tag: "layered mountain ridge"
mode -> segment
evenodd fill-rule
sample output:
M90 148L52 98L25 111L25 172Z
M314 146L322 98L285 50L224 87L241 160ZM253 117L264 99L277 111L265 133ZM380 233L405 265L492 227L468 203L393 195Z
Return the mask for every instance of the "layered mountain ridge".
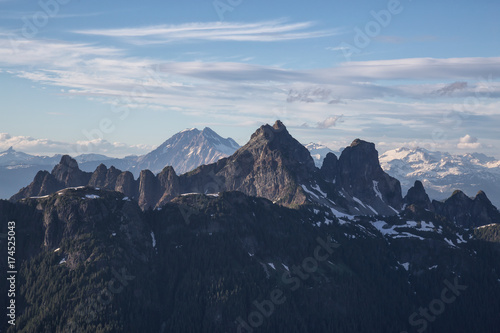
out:
M491 223L498 220L497 210L483 193L471 203L456 206L451 198L443 203L429 199L421 182L417 182L403 199L399 181L385 173L379 163L378 154L374 144L358 139L343 150L339 158L329 152L321 168L317 168L308 150L290 135L284 124L278 120L273 126L263 125L252 135L248 143L228 157L211 164L201 166L190 172L180 175L169 165L156 175L149 170L142 170L136 180L130 171L123 172L113 167L108 168L101 163L92 174L79 170L77 161L65 155L51 173L40 171L31 184L12 197L13 202L23 198L44 196L69 187L87 186L117 191L138 202L142 209L159 208L177 196L192 193L215 194L226 191L239 191L250 196L262 197L288 207L297 207L303 205L317 205L329 207L336 217L350 217L358 215L396 215L411 204L441 214L463 226L478 226ZM452 215L456 211L464 211L471 216L467 219ZM473 208L474 214L468 213Z

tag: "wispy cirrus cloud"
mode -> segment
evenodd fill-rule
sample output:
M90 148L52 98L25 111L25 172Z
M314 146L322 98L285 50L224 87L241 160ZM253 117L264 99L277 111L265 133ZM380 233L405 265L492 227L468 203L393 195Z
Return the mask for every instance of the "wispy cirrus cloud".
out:
M125 49L86 43L72 43L52 40L32 39L12 40L6 31L0 33L0 68L9 74L43 84L65 88L61 95L88 98L119 108L126 107L138 112L147 109L211 118L213 122L237 124L268 122L281 118L289 127L311 132L312 141L320 129L335 128L336 134L349 137L363 133L390 133L394 136L420 138L424 135L432 145L432 131L451 128L449 122L457 125L456 116L447 116L451 110L467 111L469 115L463 122L472 133L481 132L487 137L496 135L500 92L500 58L450 58L446 59L426 58L401 59L342 63L334 67L302 70L238 62L216 61L176 61L143 57L130 57ZM477 103L471 107L464 102L467 97L478 98ZM453 94L433 94L444 87L453 90ZM450 86L450 82L467 82L467 86L458 84ZM331 115L344 115L340 121ZM463 142L462 146L476 144L473 142ZM452 146L458 150L456 137ZM322 135L327 135L331 131L325 130ZM130 147L123 150L133 151Z
M176 25L158 25L132 28L76 30L74 33L119 38L124 39L128 42L136 45L161 44L176 42L183 42L195 40L218 41L259 42L271 42L315 38L326 37L341 34L341 29L319 30L312 29L315 24L311 22L288 23L284 20L273 20L250 23L222 22L194 23L188 23Z

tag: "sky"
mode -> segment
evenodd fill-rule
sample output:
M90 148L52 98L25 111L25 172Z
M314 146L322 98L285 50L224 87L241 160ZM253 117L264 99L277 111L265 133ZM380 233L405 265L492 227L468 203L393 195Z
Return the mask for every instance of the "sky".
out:
M10 147L33 154L80 153L99 153L117 157L148 152L176 133L186 128L211 128L224 137L231 137L243 146L259 126L280 119L301 143L317 142L337 151L357 138L374 142L380 152L400 147L423 148L460 154L478 152L500 158L500 2L496 0L471 1L373 0L288 1L234 0L137 1L53 0L0 0L0 152Z

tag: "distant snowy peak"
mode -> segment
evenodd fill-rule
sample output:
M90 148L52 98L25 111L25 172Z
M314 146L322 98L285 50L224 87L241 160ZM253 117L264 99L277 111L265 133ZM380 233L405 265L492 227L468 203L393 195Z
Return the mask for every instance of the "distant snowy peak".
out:
M422 181L430 197L436 199L448 198L455 189L462 189L468 196L473 196L480 190L485 191L495 205L500 206L500 161L486 155L477 153L458 155L453 155L445 152L431 151L421 148L411 149L403 147L385 152L380 157L380 164L386 172L400 180L403 188L403 192L407 191L417 179Z
M309 151L317 167L320 168L322 164L324 159L329 152L332 152L339 156L339 154L332 151L331 149L324 145L311 142L312 143L304 144L304 145Z
M223 138L210 128L206 127L201 131L196 128L187 129L175 134L153 151L137 159L137 164L134 168L138 170L149 169L154 173L158 173L166 166L172 166L178 175L192 170L201 165L213 163L224 157L232 155L240 147L232 138Z
M44 156L40 156L32 155L14 150L12 146L9 149L0 153L0 166L8 166L31 165L46 165L57 164L58 160L60 159L60 155L52 157Z

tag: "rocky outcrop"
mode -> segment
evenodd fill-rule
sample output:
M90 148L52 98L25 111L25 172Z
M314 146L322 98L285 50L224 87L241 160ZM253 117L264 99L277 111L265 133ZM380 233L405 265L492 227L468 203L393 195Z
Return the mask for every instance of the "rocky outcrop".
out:
M53 169L51 173L57 181L65 187L74 187L87 185L92 175L89 173L80 170L76 161L68 155L64 155L59 163Z
M92 175L90 180L88 186L100 188L115 189L118 178L122 172L114 167L112 166L108 169L104 164L100 164L96 169Z
M398 210L401 208L402 202L401 188L398 180L390 176L384 172L379 163L378 154L374 144L356 138L351 145L343 150L338 162L338 169L337 176L339 181L339 185L349 194L358 198L365 203L377 205L378 199Z
M327 154L323 163L320 173L324 181L329 183L333 183L334 193L330 192L332 197L336 198L336 201L342 200L346 203L344 208L352 214L358 215L360 214L371 215L375 214L386 215L394 215L401 209L403 200L402 201L401 189L399 181L384 172L379 163L377 151L374 144L359 139L355 139L350 146L345 148L342 152L339 159L332 153ZM342 197L338 199L338 194Z
M181 194L180 188L179 179L174 170L172 166L168 166L163 169L161 173L158 174L158 179L160 184L160 188L161 188L163 192L156 206L161 206L168 202L175 197Z
M81 171L78 167L78 163L68 155L64 155L61 159L60 163L54 167L51 173L47 171L39 171L30 185L22 189L9 200L16 201L23 198L37 196L42 196L47 195L64 188L69 187L74 187L87 185L91 177L91 174Z
M417 209L426 209L432 212L433 207L430 199L426 192L422 183L418 180L414 182L414 186L409 189L406 196L404 197L403 201L406 206L414 205Z
M160 183L158 179L151 171L147 170L143 170L140 174L138 181L138 202L140 207L144 209L150 208L156 206L156 203L160 200L161 190Z
M321 167L320 172L322 176L327 182L331 182L335 183L336 181L338 164L338 160L337 156L333 153L329 152L325 157L323 161L323 163Z
M456 190L451 197L442 202L433 200L432 204L436 213L445 217L459 226L467 228L472 228L495 223L500 223L500 213L497 208L493 205L484 192L479 191L475 198L472 199L459 190Z

